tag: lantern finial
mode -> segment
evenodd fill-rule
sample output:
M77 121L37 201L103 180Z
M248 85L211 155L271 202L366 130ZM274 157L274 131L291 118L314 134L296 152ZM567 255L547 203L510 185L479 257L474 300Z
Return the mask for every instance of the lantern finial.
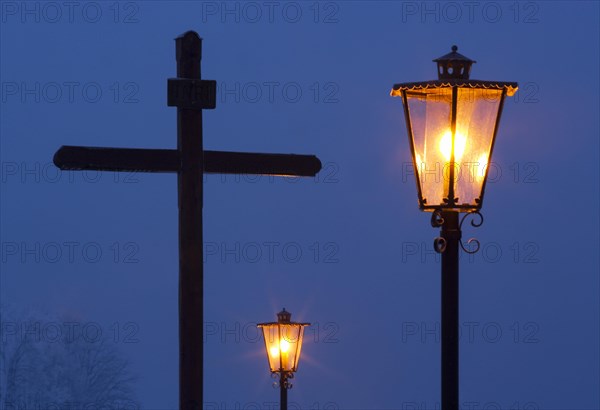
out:
M443 56L433 60L433 61L437 63L438 69L438 77L440 80L449 79L469 79L471 65L476 62L457 52L458 48L455 44L451 48L451 52Z
M290 323L291 321L291 313L286 311L284 307L282 310L282 311L277 314L278 322L281 323Z

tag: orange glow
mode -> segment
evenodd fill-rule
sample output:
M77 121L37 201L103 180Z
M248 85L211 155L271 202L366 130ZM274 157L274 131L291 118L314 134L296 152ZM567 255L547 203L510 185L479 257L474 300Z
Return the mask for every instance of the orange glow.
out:
M258 327L262 328L266 351L271 372L282 372L280 371L292 372L296 371L301 351L304 327L310 325L307 323L296 323L289 320L291 315L284 311L278 314L278 322L258 324Z
M279 350L276 346L272 346L270 349L270 356L274 358L277 358L279 355Z
M440 140L439 147L440 151L444 157L446 161L451 161L452 141L452 134L450 130L447 130L443 135ZM466 137L461 133L457 131L455 134L454 149L454 161L460 161L465 150L466 144Z
M281 339L279 345L279 347L275 346L270 347L270 356L274 358L279 358L279 354L280 350L283 354L285 360L286 353L290 350L290 344L287 340Z
M478 165L477 172L476 176L477 180L483 180L483 177L484 179L486 173L486 169L488 165L488 158L487 154L483 154L479 157L478 161Z

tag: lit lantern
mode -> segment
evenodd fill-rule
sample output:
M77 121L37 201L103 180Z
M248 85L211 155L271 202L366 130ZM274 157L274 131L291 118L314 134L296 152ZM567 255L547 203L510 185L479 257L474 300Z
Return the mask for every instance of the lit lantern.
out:
M262 329L270 369L273 376L279 375L280 399L280 410L287 410L287 390L293 386L289 381L297 370L302 346L303 339L304 327L311 325L308 323L299 323L291 322L291 314L284 309L277 314L278 322L262 323L256 325Z
M514 95L518 87L517 83L491 81L469 80L471 65L476 62L456 52L458 47L452 46L452 52L434 60L438 68L438 80L431 81L395 84L390 95L402 97L405 117L412 155L417 185L420 209L427 211L442 210L464 212L475 211L481 208L493 149L505 97Z
M302 346L304 327L310 325L307 323L299 323L291 322L291 314L284 309L277 314L278 322L264 323L258 324L262 329L271 372L296 372L300 356Z

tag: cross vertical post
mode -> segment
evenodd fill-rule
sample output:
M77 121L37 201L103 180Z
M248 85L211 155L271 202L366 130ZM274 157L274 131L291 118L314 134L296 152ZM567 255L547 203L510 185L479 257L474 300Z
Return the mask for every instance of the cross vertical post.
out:
M201 80L201 38L192 30L176 38L177 78L168 79L168 98L167 105L177 107L177 149L116 148L104 147L62 146L56 152L53 159L56 166L62 170L130 171L156 173L178 173L179 246L179 410L201 410L203 405L203 327L204 321L203 312L203 173L214 173L314 177L322 167L320 160L314 155L209 151L203 150L202 127L202 109L214 109L216 105L216 80Z
M203 167L202 109L177 107L177 147L180 157L181 167L178 173L179 241L179 347L180 408L187 410L201 410L203 401L203 239L202 213L203 209ZM188 32L176 39L177 77L187 79L201 79L201 39L196 33Z

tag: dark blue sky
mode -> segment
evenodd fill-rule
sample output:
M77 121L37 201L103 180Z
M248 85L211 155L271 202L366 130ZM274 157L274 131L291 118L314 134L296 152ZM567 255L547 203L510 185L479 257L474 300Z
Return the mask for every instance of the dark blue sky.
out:
M204 113L204 140L206 149L317 154L325 166L318 178L302 181L210 175L205 178L205 398L208 408L269 408L278 400L254 323L275 320L275 313L285 306L296 320L311 322L290 399L298 408L391 409L434 408L439 399L439 373L440 266L431 244L438 231L429 227L429 215L419 211L400 99L388 96L394 82L430 80L437 74L431 60L450 51L451 44L476 61L471 78L519 82L520 92L506 102L493 160L498 170L486 191L484 226L464 232L481 239L482 252L461 260L461 403L469 408L599 409L599 99L599 7L597 2L230 2L79 2L75 4L1 1L1 238L2 242L1 301L19 310L34 306L42 312L79 318L81 324L96 323L132 362L140 404L147 409L175 408L177 401L177 201L175 175L60 173L50 163L60 145L171 148L176 144L176 109L166 106L166 78L175 77L174 37L192 28L203 37L203 78L218 80L217 110Z

